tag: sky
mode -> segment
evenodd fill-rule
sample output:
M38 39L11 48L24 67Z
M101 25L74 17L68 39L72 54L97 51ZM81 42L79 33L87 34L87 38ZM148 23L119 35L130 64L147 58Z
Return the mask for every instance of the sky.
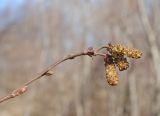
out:
M9 0L0 0L0 29L4 28L8 25L15 21L21 16L23 11L23 7L25 4L25 0L11 0L13 1Z

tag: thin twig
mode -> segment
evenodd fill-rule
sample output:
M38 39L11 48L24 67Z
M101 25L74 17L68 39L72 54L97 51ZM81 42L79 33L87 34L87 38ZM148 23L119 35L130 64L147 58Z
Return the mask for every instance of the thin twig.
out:
M107 46L103 46L99 48L95 51L98 52L103 49L107 48Z
M14 98L21 95L27 91L29 85L30 85L34 82L35 82L39 79L43 77L48 76L49 71L53 70L55 67L67 60L70 60L80 56L86 56L84 55L92 57L93 56L100 56L104 57L106 55L96 52L100 50L97 50L99 49L93 50L93 48L91 48L84 52L75 54L73 55L69 55L66 57L62 59L51 65L45 69L41 72L34 78L25 83L24 84L23 86L19 88L14 90L9 94L1 98L0 99L0 103L1 103L8 100L12 98ZM50 75L52 75L51 73Z

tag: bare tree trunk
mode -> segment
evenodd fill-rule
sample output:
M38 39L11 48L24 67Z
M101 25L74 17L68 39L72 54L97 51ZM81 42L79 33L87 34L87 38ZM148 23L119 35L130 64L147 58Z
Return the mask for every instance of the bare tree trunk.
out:
M129 74L129 92L130 96L131 110L131 116L139 116L139 112L138 101L137 95L136 84L135 80L136 82L135 77L135 76L131 71L131 74Z
M160 66L160 59L159 61L160 57L159 52L156 42L156 35L150 24L149 20L146 13L145 8L143 1L144 0L138 0L139 10L140 10L142 23L146 32L147 36L148 36L148 40L151 48L151 52L153 57L153 62L154 64L157 77L157 84L160 84L160 72L159 74Z
M83 61L84 61L84 63L83 68L84 66L83 71L83 79L82 83L83 81L82 86L83 84L82 88L84 95L83 99L85 99L82 101L85 101L84 106L84 116L91 116L91 111L90 113L91 109L91 102L90 93L91 89L90 91L90 85L89 85L91 81L92 80L88 80L91 78L89 78L91 74L91 61L89 60L92 60L87 57L85 57Z
M143 0L136 0L138 1L139 9L143 26L145 30L148 37L148 41L151 48L151 53L153 58L153 62L155 69L156 77L156 81L155 96L155 104L157 104L153 106L155 106L153 110L155 111L153 112L157 115L155 116L160 116L160 72L159 74L160 66L160 57L158 47L156 43L156 34L152 27L150 23L145 9L144 2Z
M75 86L75 105L76 109L75 107L76 111L76 116L83 116L83 108L81 102L81 98L82 100L81 95L81 89L80 91L81 85L81 79L79 78L79 74L75 73L74 78L75 78L74 82Z
M41 32L40 33L41 37L40 41L42 41L42 45L41 56L41 64L42 68L44 64L45 65L47 63L47 59L50 48L50 44L49 29L47 23L47 18L46 20L47 17L44 4L46 4L44 2L46 1L43 0L39 0L40 4L39 2L40 7L39 5L40 9L40 12L39 10L40 14L40 17L39 17L41 21L40 23L41 25Z

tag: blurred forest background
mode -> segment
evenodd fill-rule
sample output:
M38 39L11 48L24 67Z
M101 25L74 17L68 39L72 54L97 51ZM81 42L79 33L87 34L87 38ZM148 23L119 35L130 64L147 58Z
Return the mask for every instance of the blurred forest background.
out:
M0 104L0 116L160 116L160 45L160 0L0 0L0 96L4 96L14 89L19 87L24 83L29 80L46 67L63 57L71 53L76 53L82 51L90 46L97 47L105 44L109 42L126 44L126 45L138 48L144 52L142 58L136 61L130 60L130 69L120 73L120 81L117 87L113 87L109 86L105 79L105 71L101 58L95 58L92 60L88 57L83 57L72 60L60 65L55 71L53 76L39 80L30 87L28 92L21 96Z

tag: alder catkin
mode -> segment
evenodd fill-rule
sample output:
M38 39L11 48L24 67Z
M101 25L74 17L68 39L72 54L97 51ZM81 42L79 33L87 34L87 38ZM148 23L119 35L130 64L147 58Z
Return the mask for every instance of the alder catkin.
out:
M118 77L118 73L117 75L115 64L111 63L112 64L106 64L106 68L105 66L106 72L106 77L107 81L109 84L110 85L114 86L118 84L118 79L119 81Z
M119 71L123 71L128 69L129 65L129 62L126 60L128 59L123 56L118 56L120 57L116 57L114 61L115 61L116 66L118 67Z
M140 58L142 54L141 51L135 48L130 48L124 45L118 44L114 44L116 45L109 44L107 47L108 51L113 55L117 54L124 55L125 55L132 58L136 59Z

